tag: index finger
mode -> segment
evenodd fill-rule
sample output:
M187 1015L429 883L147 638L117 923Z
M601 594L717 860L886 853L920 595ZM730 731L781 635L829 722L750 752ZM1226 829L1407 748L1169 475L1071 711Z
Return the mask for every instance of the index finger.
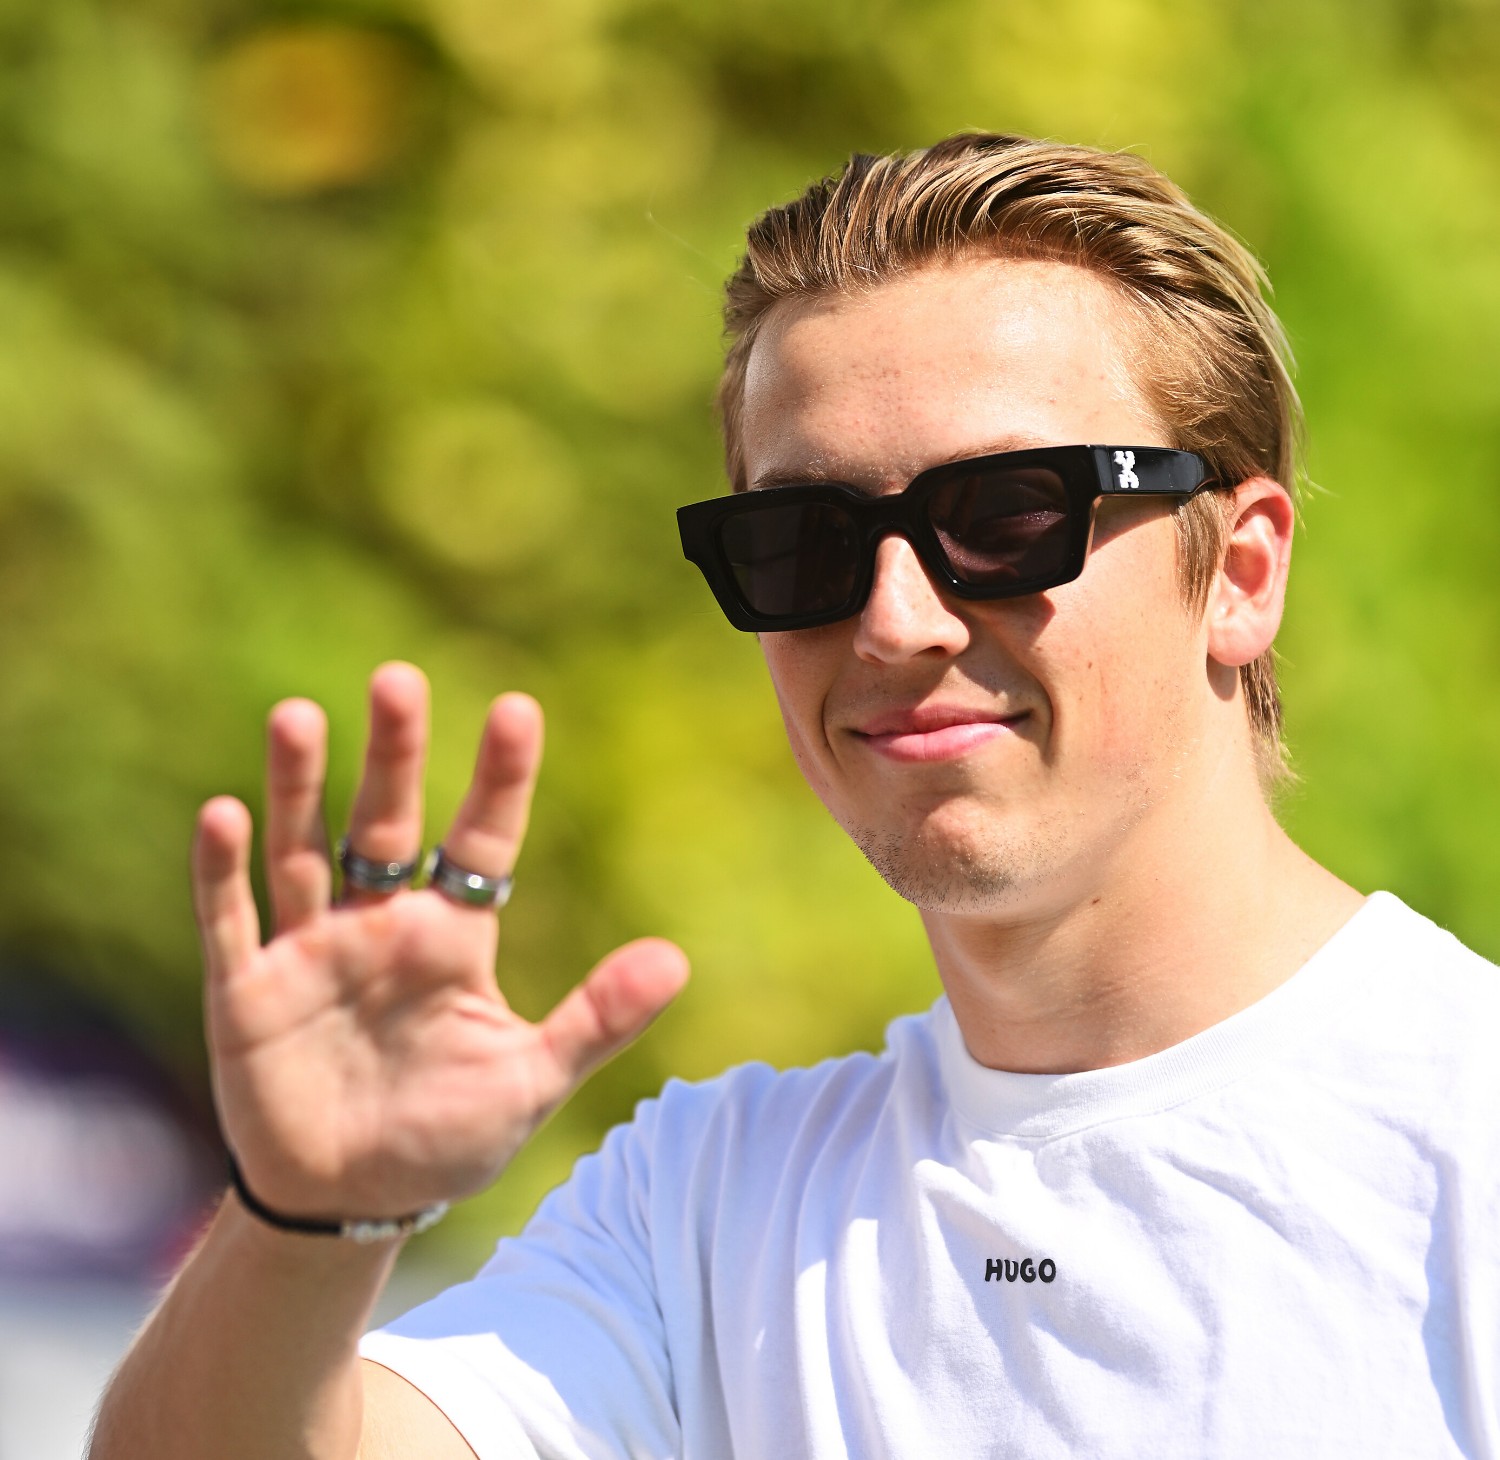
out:
M492 703L484 725L474 773L468 792L443 843L445 854L455 865L490 878L511 873L524 837L542 752L543 726L541 707L528 694L508 693Z

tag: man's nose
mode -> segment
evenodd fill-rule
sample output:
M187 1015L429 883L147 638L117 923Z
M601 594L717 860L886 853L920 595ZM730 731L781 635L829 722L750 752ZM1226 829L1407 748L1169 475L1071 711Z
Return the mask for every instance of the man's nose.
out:
M910 543L894 533L883 538L877 547L873 579L868 599L857 619L854 644L856 654L873 662L893 662L925 654L956 655L969 645L970 626L950 605L935 586Z

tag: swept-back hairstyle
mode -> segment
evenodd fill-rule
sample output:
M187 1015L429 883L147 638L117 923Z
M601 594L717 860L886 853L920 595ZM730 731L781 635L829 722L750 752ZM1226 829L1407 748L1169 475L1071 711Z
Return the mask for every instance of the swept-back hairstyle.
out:
M1183 594L1195 611L1205 604L1226 542L1228 490L1259 474L1295 489L1302 425L1285 334L1265 298L1269 283L1258 261L1227 231L1197 210L1177 186L1137 156L1002 134L967 133L910 154L855 155L841 172L817 183L795 201L769 210L749 228L745 256L726 286L727 357L717 396L730 480L736 491L745 488L741 422L747 360L767 313L781 300L865 292L921 267L977 256L1059 261L1086 267L1113 283L1135 319L1133 373L1137 386L1180 448L1202 454L1224 487L1184 502L1175 511ZM1263 778L1268 784L1286 774L1280 697L1270 650L1240 671Z

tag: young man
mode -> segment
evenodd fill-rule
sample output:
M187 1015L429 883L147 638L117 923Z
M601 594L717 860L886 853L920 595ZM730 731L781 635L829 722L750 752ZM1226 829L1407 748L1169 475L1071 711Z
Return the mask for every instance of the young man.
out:
M340 1219L409 1217L485 1185L588 1068L637 1033L683 982L682 956L650 940L619 950L537 1027L511 1016L493 985L494 913L521 838L541 740L536 707L519 696L497 701L433 891L401 891L417 847L425 706L421 677L399 665L376 674L368 762L344 851L345 896L333 907L318 815L325 729L305 701L272 713L266 842L278 935L261 948L248 885L249 818L228 800L204 808L195 866L218 1097L240 1184L120 1371L102 1412L94 1455L260 1457L1082 1455L1500 1456L1500 1067L1489 1046L1500 1008L1497 971L1385 893L1363 899L1286 839L1265 800L1281 762L1271 658L1293 530L1294 399L1252 259L1137 158L981 135L902 158L866 159L758 222L728 296L732 348L721 398L734 496L683 511L683 540L734 624L758 631L797 760L820 797L896 891L920 908L946 992L932 1012L894 1024L887 1051L782 1074L751 1066L646 1103L477 1277L357 1345L400 1238L387 1226L339 1241Z

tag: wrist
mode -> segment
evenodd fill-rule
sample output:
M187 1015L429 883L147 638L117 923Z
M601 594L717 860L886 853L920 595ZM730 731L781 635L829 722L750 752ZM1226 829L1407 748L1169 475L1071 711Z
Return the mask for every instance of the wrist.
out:
M428 1230L445 1216L450 1206L445 1201L396 1217L312 1217L283 1212L262 1201L249 1186L232 1152L227 1157L231 1192L245 1212L262 1224L277 1231L306 1237L343 1239L362 1246L404 1241L407 1237Z
M406 1243L400 1239L372 1244L336 1241L278 1230L251 1214L228 1188L209 1230L215 1263L224 1266L236 1265L243 1273L254 1273L266 1293L280 1293L283 1300L299 1308L313 1302L331 1313L358 1314L363 1323L394 1270Z

